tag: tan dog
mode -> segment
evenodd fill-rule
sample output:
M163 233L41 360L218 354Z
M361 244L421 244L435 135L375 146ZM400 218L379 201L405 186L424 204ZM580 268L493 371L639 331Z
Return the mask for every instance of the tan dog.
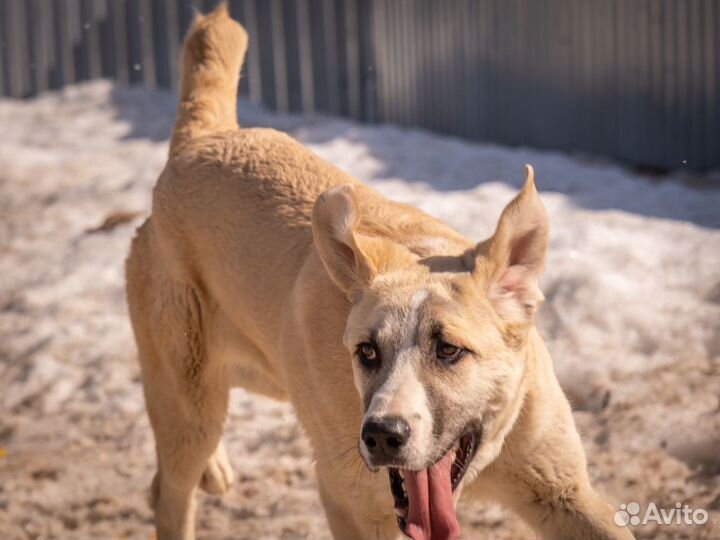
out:
M227 490L234 476L220 442L231 387L240 386L274 398L290 400L313 445L322 501L335 539L401 538L400 529L417 539L447 540L459 535L454 506L459 494L493 497L516 511L546 538L583 540L633 537L612 522L613 510L590 488L582 446L548 354L532 322L542 298L537 282L545 263L549 224L528 166L525 188L505 209L493 237L477 245L419 210L389 201L322 160L284 134L265 129L237 129L235 92L248 37L223 6L207 17L197 19L185 43L180 106L168 162L155 188L152 215L135 237L127 264L127 294L141 362L147 407L157 443L158 469L151 493L159 539L193 539L196 486L216 494ZM357 487L347 460L335 459L348 448L351 440L369 469L389 471L365 476Z

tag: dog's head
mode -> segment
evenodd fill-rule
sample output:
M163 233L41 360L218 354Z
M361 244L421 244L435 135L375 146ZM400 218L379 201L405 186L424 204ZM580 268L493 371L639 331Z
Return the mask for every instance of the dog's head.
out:
M371 469L387 465L397 506L407 494L402 488L407 476L442 463L449 469L451 490L456 490L468 469L478 469L472 462L478 451L483 455L482 466L495 457L517 414L526 365L525 345L536 310L543 298L537 283L545 262L549 224L528 166L526 183L520 194L504 209L493 237L454 255L424 256L383 235L372 235L372 228L364 227L353 187L344 185L325 192L317 201L313 215L313 228L316 247L331 278L347 295L352 303L343 342L351 354L354 379L364 410L359 443L360 454Z

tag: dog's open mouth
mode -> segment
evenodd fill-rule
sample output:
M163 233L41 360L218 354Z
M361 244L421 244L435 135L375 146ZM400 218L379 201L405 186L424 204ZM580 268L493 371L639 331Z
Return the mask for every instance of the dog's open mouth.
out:
M470 432L462 436L448 453L435 463L426 469L418 471L388 467L388 471L398 525L401 531L415 540L424 540L433 539L452 540L458 538L460 530L455 513L453 493L460 484L477 450L480 437L480 433Z

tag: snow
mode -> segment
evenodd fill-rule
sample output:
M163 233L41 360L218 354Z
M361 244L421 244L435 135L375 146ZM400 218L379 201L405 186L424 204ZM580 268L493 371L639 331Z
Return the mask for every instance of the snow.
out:
M286 130L322 157L397 200L413 204L479 241L490 234L503 207L520 188L524 163L531 163L552 223L550 253L543 285L547 300L539 316L539 327L554 357L559 377L576 407L575 416L588 452L591 473L599 489L615 502L655 502L670 509L676 500L710 510L710 522L702 527L637 528L641 538L720 537L720 236L720 188L697 187L683 173L649 180L613 163L551 152L476 143L405 128L363 125L331 118L271 114L244 102L239 112L242 125L264 125ZM88 233L115 212L149 212L152 185L164 163L175 106L173 95L136 88L119 88L101 80L25 101L0 100L0 444L8 453L0 462L0 530L3 538L149 537L152 529L144 494L154 468L152 442L145 414L123 291L123 262L134 227L127 223L103 232ZM313 478L311 454L289 407L236 391L226 436L240 482L225 498L203 497L197 522L203 538L328 538ZM515 517L494 507L468 503L462 518L466 537L515 538L527 532ZM283 457L269 464L269 452Z

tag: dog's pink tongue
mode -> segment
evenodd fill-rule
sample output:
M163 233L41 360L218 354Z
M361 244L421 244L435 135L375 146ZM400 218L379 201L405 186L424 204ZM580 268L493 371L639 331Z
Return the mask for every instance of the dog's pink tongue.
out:
M405 471L404 485L407 492L409 505L408 516L406 522L406 533L414 540L457 540L460 535L460 529L455 510L452 492L451 479L451 469L453 462L453 454L449 453L441 460L427 469L415 472L411 471Z

